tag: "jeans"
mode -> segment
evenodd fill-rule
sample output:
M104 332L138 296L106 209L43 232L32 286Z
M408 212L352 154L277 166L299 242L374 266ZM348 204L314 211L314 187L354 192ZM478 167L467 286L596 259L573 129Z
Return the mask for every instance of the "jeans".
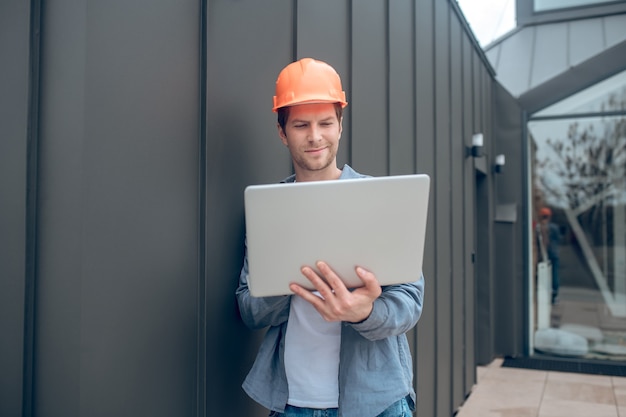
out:
M301 408L287 405L284 413L275 412L275 411L270 412L269 416L274 417L338 417L338 409L334 408L328 409L319 409ZM375 417L410 417L412 414L406 399L402 399L393 404L382 413Z

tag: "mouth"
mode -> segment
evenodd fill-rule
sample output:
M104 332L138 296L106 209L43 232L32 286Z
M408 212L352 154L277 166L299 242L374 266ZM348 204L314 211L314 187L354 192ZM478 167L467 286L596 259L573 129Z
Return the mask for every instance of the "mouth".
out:
M322 152L328 148L326 147L320 147L322 148L318 148L305 150L305 153L314 154L318 154Z

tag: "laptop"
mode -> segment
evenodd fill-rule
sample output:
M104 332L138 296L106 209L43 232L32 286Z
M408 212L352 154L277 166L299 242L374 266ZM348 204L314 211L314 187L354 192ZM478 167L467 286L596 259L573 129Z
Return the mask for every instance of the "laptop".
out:
M247 249L249 273L248 282L251 295L258 297L292 294L289 283L297 283L308 289L315 289L301 273L301 267L307 265L316 270L315 263L320 260L325 261L342 279L349 289L363 286L355 271L356 265L372 271L383 286L417 281L421 277L427 219L430 178L423 174L352 179L248 186L244 192Z

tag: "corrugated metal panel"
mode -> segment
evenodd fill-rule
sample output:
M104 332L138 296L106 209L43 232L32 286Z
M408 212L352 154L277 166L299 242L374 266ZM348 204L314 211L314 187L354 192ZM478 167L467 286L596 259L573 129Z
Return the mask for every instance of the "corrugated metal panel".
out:
M29 141L29 132L34 138L29 119L34 120L33 114L29 115L29 89L33 92L37 86L29 85L29 68L33 63L29 62L31 19L35 3L13 0L0 2L0 92L0 170L0 406L0 416L15 417L22 416L23 397L32 394L28 388L24 389L24 383L31 380L29 373L32 355L31 336L25 331L31 326L24 326L31 319L32 293L31 272L34 268L30 252L27 248L28 236L27 230L32 230L27 203L34 184L29 184L28 175L32 175L32 166L28 162L34 147ZM37 56L38 49L32 53Z
M464 208L463 212L464 240L464 277L465 299L464 304L465 338L464 342L465 372L464 377L466 394L469 393L476 380L476 367L469 364L476 360L474 335L475 329L475 273L474 262L476 247L475 222L475 172L473 164L465 162L463 168L463 188ZM468 40L464 38L462 51L463 59L462 66L463 110L463 127L462 131L463 145L468 146L471 142L471 137L474 132L472 113L467 110L472 108L472 63L474 52Z
M615 55L613 59L603 55L616 47L620 48L626 41L626 13L616 15L564 22L548 23L524 27L490 46L486 53L489 60L496 67L497 79L515 98L521 98L527 109L534 111L553 102L552 98L577 91L623 69L623 57ZM544 85L549 87L545 92L540 91ZM602 58L594 64L596 57Z
M436 41L433 29L434 1L423 1L418 4L415 11L416 55L416 89L415 93L416 109L415 119L416 129L416 150L417 172L427 173L434 178L435 170L435 146L436 138L434 122L435 114L434 104L435 96L433 80L435 76L433 59ZM434 244L425 245L423 270L426 284L423 313L417 328L417 339L416 376L418 400L417 405L417 416L437 416L436 399L437 392L434 382L438 378L439 372L436 360L437 350L436 334L437 330L436 313L436 294L435 289L437 265L435 258L436 249ZM434 215L430 214L426 238L430 242L434 242L436 233L433 223ZM429 201L429 213L434 213L436 209L433 189Z
M92 416L120 415L189 416L193 414L196 377L196 308L198 273L197 221L198 157L198 22L194 1L161 3L141 2L111 2L47 3L44 24L44 59L42 69L40 173L37 297L34 415Z
M352 3L351 25L352 29L351 41L352 61L350 80L352 107L351 112L353 133L351 153L351 159L356 169L365 170L370 174L377 176L389 174L388 113L388 37L387 4L378 0L363 0Z
M450 307L452 287L451 278L452 269L451 248L451 191L452 182L450 170L451 155L450 136L450 56L449 47L436 47L435 52L435 131L436 135L435 150L435 173L431 186L432 191L431 196L435 202L435 213L431 212L436 235L435 239L432 243L436 248L436 276L435 289L436 293L437 353L436 358L438 375L446 375L445 379L437 378L436 384L437 390L436 402L438 415L451 415L453 402L450 381L453 374L452 351L451 343L447 342L452 334L452 312ZM444 2L435 2L434 18L435 34L438 45L450 45L450 9Z
M388 80L389 88L389 167L391 175L406 174L415 172L415 149L416 145L414 116L415 112L415 78L416 74L415 65L414 10L414 0L398 0L389 2L389 76Z
M531 89L562 72L568 66L567 57L568 48L567 25L566 23L543 26L539 26L535 28L535 38L532 58L532 63L529 88Z
M608 49L626 40L626 14L619 15L609 16L603 18L604 22L605 32L605 42L604 49Z
M573 66L578 65L590 58L598 52L602 50L604 46L604 28L602 19L594 19L592 20L585 20L569 22L569 35L567 48L569 53L569 66Z
M295 31L297 58L308 57L315 57L327 62L332 62L333 66L344 80L350 80L351 56L345 52L350 50L350 38L351 26L345 23L350 21L350 0L318 0L314 2L308 1L301 1L297 3L296 12L297 13ZM349 85L344 85L349 104L344 113L342 137L340 141L337 159L339 166L351 162L350 155L352 133L351 102L351 89ZM283 27L278 26L277 29L285 31Z
M530 73L534 59L534 55L535 32L534 28L525 28L511 37L503 41L497 68L496 69L497 78L515 97L528 90L530 83Z
M244 326L238 316L234 293L236 289L243 258L243 190L248 184L277 182L291 173L291 160L277 133L276 114L271 111L276 78L280 70L295 58L297 26L294 3L281 0L209 1L206 54L207 61L206 122L206 154L198 156L206 165L206 222L205 236L206 284L206 308L199 323L206 328L206 350L198 353L206 358L206 372L199 376L207 382L200 394L206 408L206 416L232 415L237 416L266 416L267 412L244 393L241 385L255 357L263 332L252 332Z
M450 19L450 163L451 189L451 217L450 221L451 233L451 279L452 295L451 299L452 341L452 358L453 364L464 364L464 351L466 344L464 329L465 305L464 301L465 295L464 257L465 249L463 220L464 202L464 190L465 186L463 173L465 155L464 151L465 141L463 134L463 56L462 52L463 44L461 25L456 16L452 15ZM461 404L470 388L465 386L465 367L455 365L452 369L452 404Z

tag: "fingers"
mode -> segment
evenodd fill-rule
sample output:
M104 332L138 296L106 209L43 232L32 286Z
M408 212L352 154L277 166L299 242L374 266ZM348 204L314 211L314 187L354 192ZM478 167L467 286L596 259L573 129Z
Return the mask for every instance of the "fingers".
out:
M359 322L368 317L372 310L374 300L380 296L382 290L374 274L360 267L355 271L365 285L353 291L348 290L339 276L324 262L319 262L315 264L319 270L319 274L310 267L304 266L301 271L313 285L321 297L296 284L292 284L290 288L295 294L300 296L312 304L326 321L338 321Z
M334 295L334 290L317 272L310 267L304 266L301 270L302 274L312 283L315 289L319 292L323 299L328 299ZM321 302L320 298L307 289L297 284L292 283L289 288L296 294L308 301L315 306L318 306ZM323 272L322 275L326 275Z
M317 308L321 306L319 304L323 302L321 298L315 295L310 291L296 284L291 284L290 289L297 295L301 297L310 303Z
M322 261L317 261L316 265L325 279L325 284L332 292L337 293L344 293L348 291L343 281L328 264Z
M372 272L365 269L361 267L357 267L356 272L358 276L364 284L364 285L368 292L372 292L377 297L382 293L382 289L376 277Z
M323 295L329 292L340 294L344 294L349 292L342 279L326 262L318 261L316 265L320 272L321 276L314 270L310 267L306 266L301 269L301 271L319 292ZM381 288L376 277L372 272L360 267L356 267L356 271L357 275L367 289L376 292Z

